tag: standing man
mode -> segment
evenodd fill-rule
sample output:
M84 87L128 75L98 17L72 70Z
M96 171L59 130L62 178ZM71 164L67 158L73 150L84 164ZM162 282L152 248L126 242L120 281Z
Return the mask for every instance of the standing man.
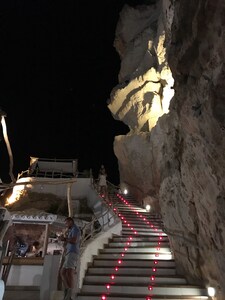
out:
M64 256L64 260L60 273L65 289L64 299L62 300L72 300L72 290L74 289L75 285L75 274L77 274L77 269L79 260L80 248L80 243L81 233L79 228L74 222L73 218L68 216L65 220L65 224L67 228L67 235L68 236L59 238L64 242L65 248Z

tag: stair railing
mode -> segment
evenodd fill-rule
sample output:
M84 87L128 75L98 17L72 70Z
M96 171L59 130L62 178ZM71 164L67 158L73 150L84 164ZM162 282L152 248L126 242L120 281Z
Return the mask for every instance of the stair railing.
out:
M84 246L86 241L93 237L98 233L104 230L106 228L104 227L109 227L111 224L111 219L112 221L115 217L115 213L113 211L113 214L110 208L108 208L100 217L94 216L90 222L84 225L84 226L82 229L81 241L80 246L81 250ZM101 226L99 222L100 218L102 220L102 224Z
M10 255L5 257L8 260L5 263L4 268L3 266L2 277L3 282L4 280L5 285L6 285L9 274L12 264L13 260L15 256L16 251L16 247L15 246L13 250L12 250Z
M107 209L103 212L103 206L102 208L102 212L98 215L100 216L93 216L92 220L88 223L84 225L84 226L81 230L82 232L80 245L81 253L84 251L82 251L86 242L87 241L92 238L97 234L103 231L114 223L115 216L117 219L117 212L113 209L115 208L118 201L110 201L110 195L113 193L109 193L107 199L103 199L104 203L108 204L107 205ZM101 219L101 225L100 222L99 222Z

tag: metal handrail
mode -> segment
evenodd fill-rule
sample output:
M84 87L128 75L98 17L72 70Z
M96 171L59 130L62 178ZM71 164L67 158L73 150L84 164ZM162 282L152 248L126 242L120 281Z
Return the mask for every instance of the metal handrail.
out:
M103 231L106 226L110 226L111 220L116 217L117 217L117 214L113 211L112 207L108 206L107 200L103 202L107 204L107 208L106 211L102 214L99 216L101 217L94 216L92 219L89 223L85 224L83 228L82 229L82 233L80 246L81 252L81 253L84 251L82 251L86 241L93 237L98 233L102 231ZM100 223L99 222L100 217L102 219L102 225L99 226L101 227L95 228L95 224L96 222ZM87 235L87 231L88 229L89 233ZM107 220L105 223L105 219Z
M13 260L15 256L16 251L16 247L14 246L13 250L12 250L10 255L4 257L8 258L7 259L7 261L4 265L2 273L2 280L4 281L5 285L6 285L8 277L12 264Z

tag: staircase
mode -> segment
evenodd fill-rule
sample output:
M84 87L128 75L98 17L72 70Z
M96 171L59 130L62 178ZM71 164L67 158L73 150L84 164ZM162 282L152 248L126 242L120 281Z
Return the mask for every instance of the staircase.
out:
M102 249L96 257L93 257L93 261L87 270L82 287L77 296L76 300L163 300L167 299L174 300L180 299L181 300L204 300L208 299L206 288L192 285L189 285L184 277L177 275L174 258L170 248L168 237L162 230L162 221L157 215L151 214L137 206L137 203L130 197L119 195L114 195L111 203L119 200L118 204L114 206L114 210L121 219L123 225L121 235L112 237L108 244Z

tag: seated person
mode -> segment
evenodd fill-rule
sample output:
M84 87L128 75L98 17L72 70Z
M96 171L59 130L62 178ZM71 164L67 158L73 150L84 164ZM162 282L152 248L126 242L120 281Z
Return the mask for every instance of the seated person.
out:
M29 252L25 255L28 257L40 257L41 255L41 253L40 248L41 250L40 243L37 241L36 241L32 244L31 251L32 252Z

